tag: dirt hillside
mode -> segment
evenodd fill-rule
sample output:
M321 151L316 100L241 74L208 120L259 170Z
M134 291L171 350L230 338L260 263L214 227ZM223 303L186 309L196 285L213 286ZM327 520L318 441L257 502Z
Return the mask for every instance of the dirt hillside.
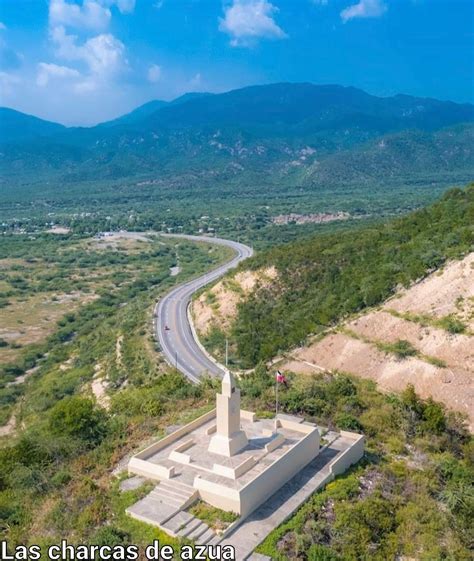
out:
M226 278L219 282L199 296L193 303L192 310L195 328L200 335L206 335L213 325L225 332L230 326L237 313L237 306L240 301L248 295L259 285L261 286L271 282L277 275L277 270L273 267L258 271L245 271L238 273L232 277Z
M410 382L423 398L431 397L468 416L471 430L474 428L474 252L461 261L448 264L443 270L434 273L419 283L398 293L380 308L347 322L339 329L307 347L295 350L281 366L286 369L298 372L310 372L325 369L344 371L376 381L381 389L389 391L402 391ZM400 341L408 341L409 352L404 356L397 351Z

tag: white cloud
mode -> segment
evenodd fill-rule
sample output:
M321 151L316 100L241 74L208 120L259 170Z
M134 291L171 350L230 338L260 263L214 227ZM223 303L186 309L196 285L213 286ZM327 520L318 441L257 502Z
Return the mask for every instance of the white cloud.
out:
M219 29L231 36L231 46L248 46L254 41L259 38L264 38L283 39L288 35L277 25L272 16L279 10L267 0L233 0L232 5L228 6L225 10L224 18L220 18Z
M195 89L198 88L202 87L202 76L200 72L197 72L190 81L189 83L190 87Z
M111 7L116 6L121 13L130 13L134 11L135 5L135 0L83 0L82 4L72 3L67 0L50 0L49 7L49 22L52 27L60 25L82 29L102 30L107 28L111 19Z
M130 13L134 11L135 7L135 0L117 0L117 5L119 9L122 13Z
M115 76L127 68L128 63L125 57L125 47L122 42L109 33L98 35L87 40L82 44L78 42L77 36L68 34L63 26L59 26L50 30L50 37L55 47L55 53L58 58L70 62L77 62L86 67L84 73L77 72L77 78L82 78L73 84L75 91L82 94L103 88L113 81ZM40 84L46 80L43 74L40 79ZM66 74L62 77L72 77L72 74Z
M366 18L379 17L386 12L387 8L383 0L361 0L356 4L352 5L342 10L340 14L341 18L344 23L354 18Z
M66 33L64 27L61 26L51 29L51 38L56 47L56 55L60 58L71 61L81 61L87 65L90 72L98 76L108 75L117 73L127 65L125 57L125 48L124 44L110 33L98 35L89 39L81 45L77 44L77 37Z
M51 26L63 25L77 28L96 29L94 30L104 29L108 26L111 18L111 13L109 8L94 0L84 0L83 5L76 4L72 4L64 0L51 0L49 6L49 21Z
M147 75L148 81L152 83L156 83L160 81L162 71L161 67L158 65L154 64L149 67Z
M36 82L38 86L44 87L48 85L50 79L58 78L63 79L76 79L81 77L81 74L75 69L69 67L48 63L42 62L38 64L38 70Z
M12 95L14 96L16 92L16 86L22 82L21 78L14 74L2 71L0 71L0 95L2 99L2 103L4 103L3 100L6 96Z
M96 74L106 73L110 74L115 73L122 69L126 64L126 60L124 59L125 47L123 43L111 34L102 34L87 40L83 47L80 47L82 55L81 55L88 64L91 71Z

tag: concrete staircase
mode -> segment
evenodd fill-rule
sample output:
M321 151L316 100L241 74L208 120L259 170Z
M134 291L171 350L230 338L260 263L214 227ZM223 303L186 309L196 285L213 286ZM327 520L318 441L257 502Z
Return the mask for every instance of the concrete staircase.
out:
M162 527L167 533L176 537L184 537L193 541L200 545L205 545L216 537L215 532L205 523L188 513L189 512L180 511L164 523Z
M147 523L165 528L164 524L171 519L177 514L189 507L197 498L197 491L190 486L180 482L171 480L162 480L148 495L127 509L127 513L134 518Z

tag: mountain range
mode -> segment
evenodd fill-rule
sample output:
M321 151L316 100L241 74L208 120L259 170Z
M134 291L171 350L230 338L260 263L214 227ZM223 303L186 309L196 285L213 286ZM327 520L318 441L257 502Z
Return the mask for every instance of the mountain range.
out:
M440 174L448 180L452 174L464 181L470 179L474 170L474 106L405 95L377 97L352 87L281 83L270 85L249 87L220 94L187 94L171 102L152 101L117 119L88 128L78 127L69 128L6 108L0 108L0 159L4 179L57 178L66 181L136 177L158 180L191 176L201 182L250 177L264 180L311 186L324 183L338 185L348 182L388 182L402 180L429 181L433 174Z

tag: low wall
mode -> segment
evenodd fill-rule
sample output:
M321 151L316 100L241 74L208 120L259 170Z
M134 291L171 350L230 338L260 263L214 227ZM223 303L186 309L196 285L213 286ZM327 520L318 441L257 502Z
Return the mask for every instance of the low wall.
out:
M273 451L280 446L285 442L285 438L282 434L278 433L275 438L265 445L265 451L267 454Z
M354 440L353 444L341 454L334 459L329 465L330 471L334 477L343 473L352 465L358 462L363 457L365 444L365 436L354 433L349 433L345 431L341 431L341 435L350 438Z
M251 456L245 460L235 467L230 467L219 464L214 464L213 469L213 473L235 480L237 479L256 465L258 461L255 457Z
M239 491L204 479L196 475L193 486L199 493L201 499L215 507L228 512L230 511L241 515L241 503Z
M302 422L298 422L283 418L278 417L278 423L280 427L295 431L296 432L301 432L307 434L313 432L316 427L315 425L306 424Z
M250 422L255 422L256 420L256 413L251 411L243 410L241 408L240 413L241 419L244 419Z
M163 466L151 463L135 457L129 461L128 470L129 474L133 474L148 478L149 479L158 479L156 480L170 479L174 476L175 472L174 466L168 468L168 467Z
M174 450L170 453L169 458L170 460L178 463L185 464L187 465L191 463L191 457L187 454Z
M319 453L320 436L319 431L311 427L307 427L313 430L304 437L273 463L256 478L240 490L240 513L242 517L246 517L257 507L293 477L297 473L309 463Z
M203 415L167 436L148 447L134 456L134 458L145 460L184 436L215 417L217 412L214 408L213 410Z

